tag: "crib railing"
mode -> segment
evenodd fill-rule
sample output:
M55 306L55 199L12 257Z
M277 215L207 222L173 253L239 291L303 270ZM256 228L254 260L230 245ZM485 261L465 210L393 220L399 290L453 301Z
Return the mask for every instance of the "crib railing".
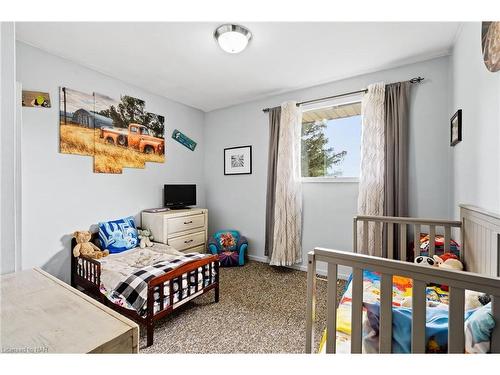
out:
M316 261L326 262L328 266L327 305L327 330L326 353L336 353L337 285L337 271L339 265L352 267L351 353L362 353L363 270L368 269L381 274L380 301L379 353L391 353L392 341L392 276L397 275L413 279L411 352L416 353L425 353L426 347L425 335L426 321L426 285L431 282L449 286L449 308L448 353L465 353L464 316L465 289L486 293L492 296L492 313L497 325L492 337L491 349L495 354L500 351L500 278L488 277L473 273L421 266L412 263L328 249L317 248L308 254L307 307L306 327L307 331L306 344L306 353L313 353L316 293Z
M408 234L413 232L413 243L415 244L414 257L420 256L420 233L429 233L429 257L435 255L435 240L436 234L444 233L444 252L450 252L452 228L458 228L461 237L461 233L462 221L456 221L429 219L423 219L404 217L376 216L363 216L359 215L354 217L353 222L353 242L354 252L368 253L369 245L369 232L370 226L374 225L374 243L373 247L375 256L391 259L396 259L395 249L399 248L399 259L406 260L407 258ZM396 232L399 244L393 244ZM463 261L463 255L460 251L460 257ZM360 232L361 238L357 239ZM464 242L460 237L460 243ZM386 241L383 240L385 234Z

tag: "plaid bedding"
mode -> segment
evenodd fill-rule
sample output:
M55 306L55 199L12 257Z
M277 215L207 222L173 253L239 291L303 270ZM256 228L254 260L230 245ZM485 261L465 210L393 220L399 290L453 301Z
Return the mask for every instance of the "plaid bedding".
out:
M147 301L147 293L148 281L155 277L160 276L182 265L197 259L205 258L210 255L205 254L191 253L180 256L168 261L162 261L149 266L144 267L131 274L117 285L113 292L122 298L132 307L138 312L141 312Z

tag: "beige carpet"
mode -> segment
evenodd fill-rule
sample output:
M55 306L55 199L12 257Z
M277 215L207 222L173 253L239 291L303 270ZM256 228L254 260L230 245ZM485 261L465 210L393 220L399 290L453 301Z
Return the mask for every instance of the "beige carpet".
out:
M221 268L220 283L220 302L215 304L212 291L181 307L172 314L156 324L154 335L154 344L146 349L145 331L141 326L140 353L304 353L305 346L306 272L282 268L275 268L263 263L250 261L244 267L230 268ZM326 282L318 281L317 285L318 297L317 301L316 348L326 321ZM338 282L338 293L342 292L344 285L343 281Z

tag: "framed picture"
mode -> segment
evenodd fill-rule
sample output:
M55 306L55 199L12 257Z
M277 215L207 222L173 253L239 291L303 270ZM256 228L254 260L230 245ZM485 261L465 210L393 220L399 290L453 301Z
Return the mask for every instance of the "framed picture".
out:
M224 175L231 175L252 174L252 146L240 146L238 147L224 148Z
M452 117L450 121L450 146L454 146L462 140L462 111L460 108Z

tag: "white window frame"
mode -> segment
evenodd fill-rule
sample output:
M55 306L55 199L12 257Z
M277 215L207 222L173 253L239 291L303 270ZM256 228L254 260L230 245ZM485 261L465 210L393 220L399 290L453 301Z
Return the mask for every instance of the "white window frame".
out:
M305 105L301 106L301 111L304 112L315 110L328 107L344 105L362 101L363 93L359 93L339 98L332 99L324 102ZM308 177L301 177L301 182L304 183L359 183L359 177L340 177L330 176Z

